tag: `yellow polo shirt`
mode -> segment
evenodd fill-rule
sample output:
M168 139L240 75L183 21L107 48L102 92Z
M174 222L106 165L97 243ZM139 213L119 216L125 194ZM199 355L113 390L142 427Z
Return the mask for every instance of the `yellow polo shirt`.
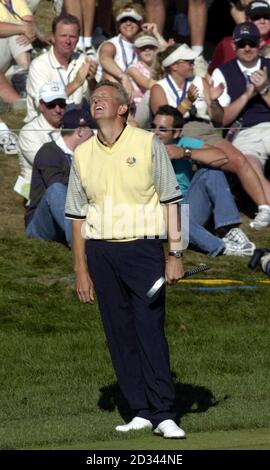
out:
M153 134L143 130L127 126L122 133L119 139L111 146L104 145L96 136L91 138L76 149L73 167L71 174L66 207L66 217L75 219L86 218L84 226L84 236L88 239L123 240L130 240L146 236L166 236L166 229L163 211L162 202L178 202L181 197L173 169L169 160L164 167L163 175L165 182L169 181L169 192L166 188L161 191L166 200L162 201L156 187L155 179L160 180L160 175L157 179L153 177ZM164 183L159 183L165 187Z

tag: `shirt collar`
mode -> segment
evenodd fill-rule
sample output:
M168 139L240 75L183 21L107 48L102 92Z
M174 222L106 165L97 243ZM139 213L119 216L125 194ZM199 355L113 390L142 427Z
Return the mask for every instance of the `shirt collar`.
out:
M247 75L251 75L254 72L260 70L261 66L261 58L259 57L257 62L256 65L250 68L249 68L245 66L237 59L237 63L242 73L246 72Z
M71 155L69 156L73 157L74 153L66 144L64 139L61 134L55 141L55 142L58 147L66 154Z
M65 69L64 68L64 66L59 63L54 53L54 48L52 45L48 53L52 67L56 69L61 68ZM71 57L69 63L68 67L76 61L78 57L78 54L74 52Z

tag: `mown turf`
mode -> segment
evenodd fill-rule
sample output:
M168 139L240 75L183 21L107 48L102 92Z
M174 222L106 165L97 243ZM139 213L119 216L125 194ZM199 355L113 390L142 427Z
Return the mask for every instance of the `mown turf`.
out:
M1 182L0 205L1 218L0 239L0 449L50 448L57 449L218 449L269 449L270 394L269 389L269 313L270 285L261 285L255 282L267 278L264 273L247 268L248 258L219 257L214 260L199 253L187 251L184 262L186 270L206 261L211 269L198 277L205 279L235 279L255 289L249 290L236 290L212 293L199 291L193 284L182 284L168 289L166 330L170 347L173 376L176 389L178 417L189 438L185 441L177 442L154 438L148 432L123 436L113 431L115 425L128 419L129 411L116 385L97 306L79 305L75 294L70 251L57 244L26 240L23 231L23 204L21 199L12 189L19 171L17 156L0 155ZM254 233L248 228L248 218L243 214L243 229L258 246L269 246L270 228ZM48 33L51 16L47 1L42 1L39 15L44 30ZM17 129L22 125L23 113L14 113L4 117L10 127Z

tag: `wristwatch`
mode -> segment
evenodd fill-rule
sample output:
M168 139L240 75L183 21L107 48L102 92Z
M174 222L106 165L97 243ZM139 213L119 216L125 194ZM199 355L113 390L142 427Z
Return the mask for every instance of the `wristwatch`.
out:
M170 250L169 252L169 256L173 256L177 258L181 258L183 255L182 251L180 250Z
M192 149L189 147L183 147L183 156L186 158L191 158L192 154Z
M260 95L263 96L267 95L270 90L270 85L269 83L260 91Z

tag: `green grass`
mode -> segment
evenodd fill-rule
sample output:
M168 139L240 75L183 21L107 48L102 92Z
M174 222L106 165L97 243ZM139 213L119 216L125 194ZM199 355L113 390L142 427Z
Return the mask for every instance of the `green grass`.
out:
M97 306L80 305L74 291L74 284L69 277L72 272L71 253L59 244L26 240L24 235L22 199L12 189L19 171L17 157L0 155L1 181L0 208L1 213L0 244L0 449L269 449L270 396L269 389L269 309L270 285L260 285L255 281L266 279L265 274L247 269L248 258L219 257L214 259L189 251L185 254L185 269L190 269L202 262L208 262L210 270L196 277L240 280L256 289L221 292L200 292L191 284L181 284L168 289L166 330L171 354L171 363L176 390L178 415L188 436L186 441L177 442L154 438L150 432L122 436L113 431L115 425L123 421L129 411L117 389ZM254 233L247 227L248 217L243 216L244 230L258 246L269 246L270 228ZM23 113L4 116L9 126L17 129L22 125ZM39 13L44 30L48 31L50 17L44 8L49 3L42 1Z
M26 240L22 237L2 238L0 249L0 270L1 280L0 303L1 378L0 445L1 449L36 448L76 448L84 443L99 443L99 448L123 448L136 446L160 448L162 440L154 439L146 433L122 437L111 431L127 414L128 410L117 389L100 320L97 306L81 305L76 298L73 284L68 277L71 272L71 256L68 250L57 244ZM269 316L268 312L269 286L258 286L256 290L219 293L203 293L192 290L194 286L178 286L168 289L166 328L171 352L171 362L177 394L177 409L182 424L190 436L184 448L193 448L198 440L192 438L193 434L239 430L267 428L269 424L270 397L269 392ZM223 257L216 260L210 260L212 267L204 276L214 277L221 268ZM241 270L246 274L246 261L233 259L229 262L238 264L238 278L244 279ZM186 262L205 260L205 256L188 252ZM249 445L260 448L260 439ZM216 445L216 433L208 448ZM261 446L267 445L263 438Z

